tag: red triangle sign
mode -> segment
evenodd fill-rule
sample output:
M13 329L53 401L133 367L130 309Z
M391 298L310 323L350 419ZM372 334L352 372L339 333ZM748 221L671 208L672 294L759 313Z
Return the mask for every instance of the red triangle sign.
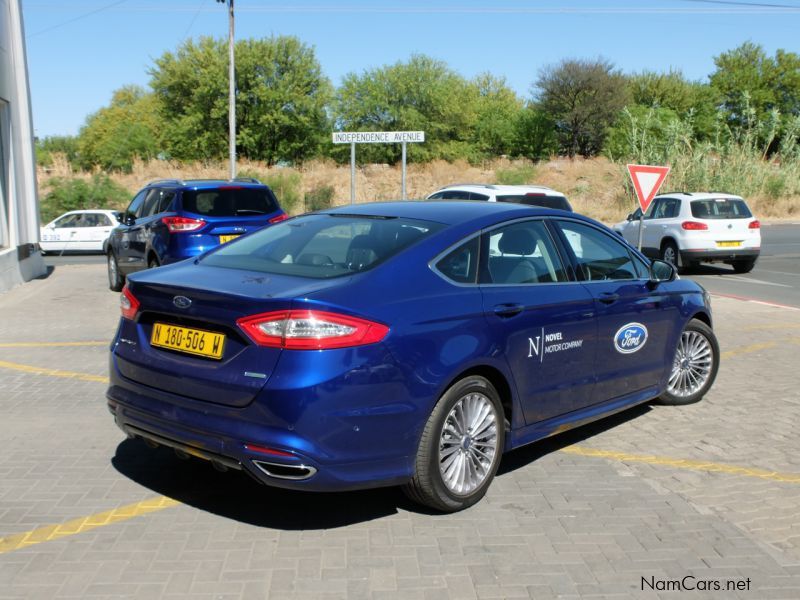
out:
M643 212L647 210L652 200L657 193L663 182L670 170L670 166L655 166L628 164L627 168L631 177L639 203Z

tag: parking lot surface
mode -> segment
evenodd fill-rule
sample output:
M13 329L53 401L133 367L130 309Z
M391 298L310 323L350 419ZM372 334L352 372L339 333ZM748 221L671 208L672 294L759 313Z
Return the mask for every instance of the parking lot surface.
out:
M0 295L0 598L557 598L800 598L800 372L800 311L715 297L715 325L723 353L717 384L700 404L684 407L644 406L506 455L487 497L472 509L448 516L423 513L394 488L338 494L306 494L261 487L240 473L218 473L201 460L180 461L172 452L124 439L105 407L108 344L118 320L118 295L108 292L103 264L59 266L49 277Z

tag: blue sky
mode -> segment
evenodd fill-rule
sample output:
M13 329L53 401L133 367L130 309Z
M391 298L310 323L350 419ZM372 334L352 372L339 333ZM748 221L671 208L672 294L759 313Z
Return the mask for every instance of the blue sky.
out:
M415 52L437 57L468 78L485 71L506 77L510 86L526 99L541 67L568 58L606 57L626 72L679 69L692 79L705 79L714 70L713 57L748 40L761 44L771 55L778 48L800 53L800 0L476 0L235 0L237 38L294 35L314 47L325 74L338 86L343 75L405 60ZM184 39L206 35L227 37L227 11L213 0L22 0L36 136L76 134L88 114L108 104L113 90L129 83L148 85L148 69L163 52L175 49Z

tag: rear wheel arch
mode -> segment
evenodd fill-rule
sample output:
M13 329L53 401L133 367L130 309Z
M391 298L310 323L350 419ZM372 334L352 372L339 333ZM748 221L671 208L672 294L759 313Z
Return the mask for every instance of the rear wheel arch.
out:
M506 423L506 430L510 430L513 423L513 406L514 402L510 383L504 374L498 368L488 365L479 365L468 369L458 374L449 380L444 387L445 390L450 388L457 382L469 376L479 376L488 380L494 387L499 394Z
M154 249L151 248L147 254L147 265L150 269L151 265L159 266L161 265L161 261L158 256Z

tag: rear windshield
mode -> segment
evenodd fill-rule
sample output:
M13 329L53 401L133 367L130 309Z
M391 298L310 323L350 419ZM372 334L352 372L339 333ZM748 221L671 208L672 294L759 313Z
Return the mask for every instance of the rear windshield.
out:
M697 200L691 201L691 211L693 217L701 219L740 219L751 218L752 214L744 201L740 199L721 199Z
M424 221L400 218L378 218L337 214L322 214L299 217L261 230L238 241L226 244L202 260L202 264L213 266L322 279L365 271L395 255L408 246L442 228L441 224Z
M569 211L573 211L566 198L562 196L551 196L530 194L532 195L521 194L523 195L497 195L497 202L508 202L548 208Z
M269 214L279 209L277 201L268 188L253 188L232 186L228 187L184 191L182 197L182 204L183 210L200 215L214 217L224 217Z

